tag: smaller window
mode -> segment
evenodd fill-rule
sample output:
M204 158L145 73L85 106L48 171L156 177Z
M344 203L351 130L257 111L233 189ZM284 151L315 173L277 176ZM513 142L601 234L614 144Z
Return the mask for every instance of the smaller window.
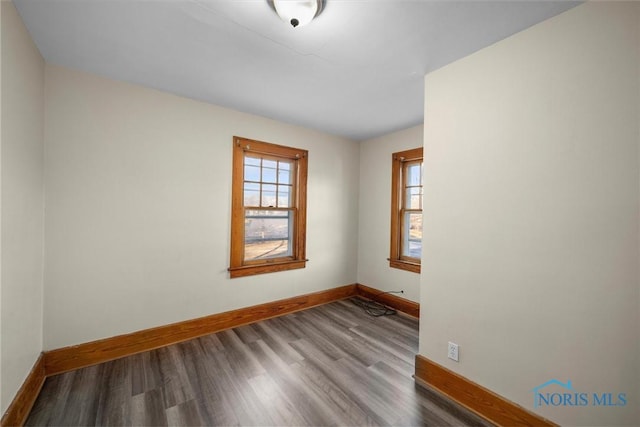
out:
M301 268L305 268L306 203L307 151L258 141L235 137L233 156L232 199L230 278Z
M392 185L391 218L390 266L397 268L419 273L421 268L423 219L422 215L423 199L423 147L395 153L392 156Z

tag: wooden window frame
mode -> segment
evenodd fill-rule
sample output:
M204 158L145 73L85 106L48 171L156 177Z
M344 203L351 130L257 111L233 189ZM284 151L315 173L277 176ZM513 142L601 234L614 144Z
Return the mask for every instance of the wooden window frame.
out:
M308 155L308 151L300 149L234 136L233 141L232 198L230 255L230 266L228 270L232 278L303 268L306 267L306 214ZM291 255L277 258L269 258L262 260L244 261L245 243L245 211L253 208L244 206L244 162L246 153L256 154L271 159L287 159L294 163L293 182L291 193L291 207L287 209L292 212L294 225L291 231L293 233Z
M423 161L423 147L392 153L392 176L391 213L390 254L389 263L390 267L400 269L417 273L421 273L421 260L416 258L402 256L403 220L405 192L405 165L410 162ZM422 208L418 211L422 212Z

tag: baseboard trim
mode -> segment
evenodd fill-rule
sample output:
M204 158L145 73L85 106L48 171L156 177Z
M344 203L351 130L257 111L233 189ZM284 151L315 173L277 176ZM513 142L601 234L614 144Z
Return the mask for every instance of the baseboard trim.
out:
M452 399L473 412L500 426L556 426L558 425L514 403L478 384L418 354L415 361L415 379L418 384L432 388Z
M356 284L356 290L357 294L366 298L379 302L413 317L419 318L420 312L420 304L397 296L393 294L385 293L384 292L361 284Z
M49 376L105 362L138 353L155 349L232 328L291 313L357 295L356 284L336 288L239 309L122 335L44 352L46 376Z
M45 364L43 354L40 354L34 365L11 403L0 421L0 426L4 427L13 426L23 426L37 398L46 378L45 369Z

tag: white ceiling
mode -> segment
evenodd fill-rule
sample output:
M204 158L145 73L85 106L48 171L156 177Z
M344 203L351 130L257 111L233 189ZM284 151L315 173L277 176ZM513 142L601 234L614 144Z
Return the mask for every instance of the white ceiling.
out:
M423 122L423 75L574 6L577 2L559 1L506 1L328 0L324 12L307 26L293 29L277 17L265 0L13 0L43 56L49 62L177 94L230 108L316 129L356 140L362 140L418 124Z

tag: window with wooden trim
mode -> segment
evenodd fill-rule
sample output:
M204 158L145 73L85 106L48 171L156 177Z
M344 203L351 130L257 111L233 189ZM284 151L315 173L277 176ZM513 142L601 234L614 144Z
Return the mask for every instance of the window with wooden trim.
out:
M392 179L391 220L390 266L397 268L419 273L421 268L423 217L422 213L423 203L423 148L417 148L392 154Z
M231 242L230 267L230 278L301 268L305 268L306 208L306 191L308 151L239 137L234 137L233 148Z

